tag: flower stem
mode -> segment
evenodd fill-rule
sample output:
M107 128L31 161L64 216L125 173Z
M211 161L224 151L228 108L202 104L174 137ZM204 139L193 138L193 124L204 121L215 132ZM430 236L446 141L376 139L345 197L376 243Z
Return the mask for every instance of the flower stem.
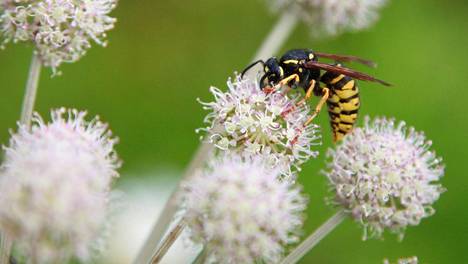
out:
M29 130L31 125L32 114L36 97L37 91L41 68L41 62L39 57L37 54L33 53L29 71L29 73L24 96L20 120L20 123L25 125ZM10 237L3 232L0 239L0 264L6 264L10 262L10 255L13 242Z
M33 111L36 97L40 74L41 68L41 62L39 57L37 54L33 54L30 67L25 93L23 101L21 116L20 122L27 127L30 128L32 116Z
M157 247L169 225L174 216L177 211L178 205L178 198L180 187L180 182L177 187L172 193L165 205L159 217L147 239L133 263L136 264L148 263L154 254L154 251ZM264 41L254 57L255 59L260 58L264 58L270 56L278 51L292 31L298 19L290 13L285 12ZM211 154L214 146L205 139L196 152L182 178L182 181L191 177L197 169L204 165Z
M185 223L183 219L182 218L179 222L166 237L159 248L158 249L153 257L151 262L152 264L156 264L160 262L172 245L177 239L185 227Z
M345 219L346 215L345 210L340 210L334 215L330 218L324 223L313 233L305 240L290 253L287 257L282 260L281 264L291 264L296 263L307 253L335 228Z
M253 61L261 59L265 59L270 57L277 53L278 51L285 42L292 32L296 25L298 20L297 15L295 15L291 12L285 11L281 17L272 29L255 55Z
M193 264L202 264L206 262L206 259L208 255L205 245L200 252L192 263Z
M12 242L9 238L9 237L4 234L2 234L0 239L0 251L1 249L0 256L0 264L8 264L10 261L10 255L12 244Z
M150 234L134 262L136 264L147 263L151 259L167 228L177 211L178 207L178 194L181 182L180 182L169 198ZM190 178L198 168L202 166L211 153L213 148L212 144L206 140L203 140L201 145L196 152L184 174L182 180Z

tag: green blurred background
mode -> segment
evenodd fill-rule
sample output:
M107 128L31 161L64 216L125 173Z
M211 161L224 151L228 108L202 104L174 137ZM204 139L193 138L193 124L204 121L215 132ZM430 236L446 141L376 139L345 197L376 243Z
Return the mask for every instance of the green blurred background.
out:
M64 76L52 78L50 69L43 70L36 109L45 116L49 109L63 106L87 109L111 124L111 128L121 141L117 148L124 163L121 180L130 180L145 171L168 167L180 171L186 166L199 142L194 129L201 126L205 113L195 99L212 100L208 90L209 86L225 87L225 80L236 70L241 70L250 60L277 18L270 14L262 1L171 1L140 0L136 1L121 1L113 15L119 19L115 29L109 33L109 44L107 48L95 47L79 62L61 67ZM468 121L467 115L468 81L468 2L464 0L441 1L435 0L414 0L410 1L391 1L381 14L381 19L371 29L330 39L311 39L305 26L299 25L281 50L306 47L326 52L352 54L375 60L379 63L379 69L365 70L393 83L394 87L386 88L370 83L361 83L363 114L393 116L423 130L434 143L434 149L445 159L447 176L442 181L448 190L435 205L437 213L417 226L408 229L405 238L400 244L394 235L386 235L384 240L361 241L361 229L349 219L345 222L303 259L303 263L381 263L385 256L393 260L401 256L418 256L422 263L468 263L468 230L467 226L468 176L462 163L467 161ZM0 74L2 82L2 95L0 99L0 143L7 144L10 130L18 118L32 48L24 45L11 45L0 53ZM326 148L331 146L327 115L322 113L319 120L325 138L319 158L308 163L300 176L300 181L311 199L304 233L308 234L335 212L323 203L327 193L326 179L318 172L324 167L323 159Z

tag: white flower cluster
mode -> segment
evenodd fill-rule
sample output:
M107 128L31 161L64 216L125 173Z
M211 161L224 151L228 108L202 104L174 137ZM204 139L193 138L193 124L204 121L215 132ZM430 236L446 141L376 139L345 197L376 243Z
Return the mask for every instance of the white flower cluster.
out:
M213 102L203 104L204 108L211 111L204 120L209 126L205 130L216 147L222 150L248 156L263 156L267 158L272 166L280 166L285 173L292 167L297 168L311 157L316 157L317 151L312 151L312 146L320 144L317 126L312 124L304 128L303 125L307 120L309 112L308 106L298 107L293 111L287 111L296 104L297 100L279 92L267 94L261 90L257 80L243 79L237 75L235 81L227 80L228 91L224 92L212 86L211 91L215 98Z
M104 39L106 36L105 32L113 28L116 20L108 15L115 8L117 0L0 0L0 28L5 44L9 42L32 42L44 65L56 69L62 62L74 62L84 55L91 45L91 40L104 47L106 43Z
M20 126L18 133L13 135L6 150L5 159L0 177L0 229L11 237L30 263L65 263L69 258L74 257L83 260L89 259L93 243L98 239L106 219L106 212L108 207L110 186L112 179L118 176L117 169L120 165L113 148L116 141L107 129L107 125L100 122L97 118L89 122L84 120L86 113L73 110L60 109L52 112L52 123L46 123L36 114L31 132L25 126Z
M418 258L415 256L407 258L401 258L397 260L396 264L418 264ZM391 264L391 262L390 261L386 259L383 263L386 264Z
M237 156L226 156L212 161L207 171L194 176L184 186L185 220L191 232L192 241L204 243L210 259L214 259L216 263L253 263L257 261L264 261L270 263L279 261L282 255L284 246L297 240L295 233L302 224L302 214L306 206L306 199L302 196L298 187L289 181L279 181L280 171L269 167L262 158L247 159Z
M430 150L431 142L426 140L424 134L417 132L412 128L407 128L404 122L397 124L391 119L376 119L371 122L367 116L364 128L356 128L352 133L345 137L342 143L328 153L330 160L326 174L335 193L334 201L341 205L359 222L371 231L371 235L380 236L385 228L401 235L406 227L412 225L418 225L422 219L433 214L434 210L432 206L444 189L440 184L436 183L444 174L444 168L439 158Z
M368 27L376 21L378 17L378 11L386 4L387 0L298 0L268 0L267 2L273 4L273 9L279 11L290 10L296 13L303 20L308 24L313 35L319 35L323 33L333 35L346 31L360 30Z

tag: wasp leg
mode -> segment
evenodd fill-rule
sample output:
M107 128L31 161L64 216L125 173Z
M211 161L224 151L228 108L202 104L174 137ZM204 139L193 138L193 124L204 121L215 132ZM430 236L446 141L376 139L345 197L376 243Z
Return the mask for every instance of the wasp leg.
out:
M296 107L301 106L307 102L312 96L313 88L315 87L316 81L314 80L313 79L310 83L310 85L303 99L301 99L294 107L294 105L282 112L282 116L284 117L285 116L296 109Z
M308 88L306 93L303 99L299 101L296 105L299 106L304 104L312 97L312 93L314 88L316 84L316 82L315 80L311 80L310 85Z
M267 86L269 87L264 87L263 90L266 94L268 94L272 93L276 91L276 88L275 87Z
M308 126L318 114L321 110L326 101L328 100L329 96L330 93L329 88L324 88L322 89L323 93L322 97L319 102L315 108L314 112L310 118L304 123L304 127Z
M312 115L303 125L303 127L297 132L302 133L303 129L305 129L314 119L318 114L326 101L328 100L330 91L329 92L329 88L322 88L323 94ZM291 144L295 144L297 141L299 137L299 135L297 135L291 142Z
M272 87L265 87L264 89L265 93L272 93L277 91L283 86L288 83L292 80L295 79L296 82L299 82L300 78L299 75L295 74L293 74L283 79L274 86ZM289 85L286 90L287 91L283 93L283 95L287 93L291 88Z
M283 79L276 85L274 86L276 87L280 87L288 83L292 80L295 79L296 82L299 82L300 80L300 78L298 74L293 74Z

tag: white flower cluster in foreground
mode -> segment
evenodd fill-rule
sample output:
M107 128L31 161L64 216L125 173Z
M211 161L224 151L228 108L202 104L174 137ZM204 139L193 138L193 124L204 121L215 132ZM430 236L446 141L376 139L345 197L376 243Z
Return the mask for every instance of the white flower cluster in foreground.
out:
M296 13L303 20L308 24L313 35L319 35L323 33L334 35L346 31L360 30L368 27L376 21L378 17L378 12L385 4L387 0L266 0L273 5L273 9L280 12L290 10Z
M434 210L432 206L444 189L437 181L444 175L444 168L440 160L430 149L431 142L426 140L424 134L417 132L412 128L407 128L404 122L396 124L393 119L376 119L371 121L366 117L365 126L361 128L355 128L352 133L345 137L342 143L328 153L330 159L326 174L335 193L334 201L341 205L359 222L371 231L371 235L380 236L385 228L402 235L404 230L408 226L418 225L422 219L433 214Z
M116 170L120 165L113 148L116 141L107 129L107 125L102 123L96 118L89 122L84 120L86 113L73 110L60 109L52 112L52 123L46 123L36 114L31 131L21 125L18 132L12 136L9 146L5 148L5 156L0 179L0 229L13 239L23 255L32 263L65 263L71 256L86 261L91 255L92 245L99 236L105 223L111 180L119 175Z
M267 94L261 90L257 80L242 79L237 75L235 81L227 80L228 91L224 92L214 87L210 89L215 98L213 102L203 104L205 109L211 111L204 120L209 126L205 129L211 140L217 148L229 152L233 152L247 156L264 156L272 166L281 167L284 172L289 171L291 167L297 168L311 157L315 157L318 153L311 148L315 145L320 144L320 137L318 133L318 126L312 124L304 129L303 125L308 118L309 110L308 106L298 108L285 115L281 115L296 104L297 100L279 92Z
M116 20L108 15L116 6L116 0L0 0L0 24L1 34L4 39L4 44L11 42L32 42L44 65L51 67L55 70L62 62L74 62L84 55L91 45L91 40L104 47L106 43L103 39L107 36L105 32L113 28Z
M279 180L280 170L269 168L262 158L247 159L237 156L214 159L209 166L208 170L195 176L186 183L184 188L185 220L191 232L192 241L203 243L211 259L218 263L253 263L257 261L264 261L270 263L279 261L282 255L284 246L297 240L295 233L302 224L302 214L306 206L306 199L301 195L299 187L288 181Z

